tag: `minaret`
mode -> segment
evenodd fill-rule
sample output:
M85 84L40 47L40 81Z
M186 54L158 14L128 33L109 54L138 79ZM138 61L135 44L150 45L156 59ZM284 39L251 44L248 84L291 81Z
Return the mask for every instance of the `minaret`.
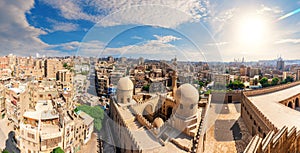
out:
M175 97L176 89L177 91L177 80L178 76L177 71L177 59L175 54L175 58L173 60L173 65L174 67L172 77L172 96Z
M176 70L174 70L172 76L172 95L174 98L177 88L177 81L178 75Z

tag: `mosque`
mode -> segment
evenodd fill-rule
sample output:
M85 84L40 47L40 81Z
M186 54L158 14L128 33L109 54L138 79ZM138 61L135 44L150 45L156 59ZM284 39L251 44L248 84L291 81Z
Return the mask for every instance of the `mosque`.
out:
M200 107L198 90L190 84L182 84L177 89L177 73L175 71L172 77L172 88L170 92L164 93L157 93L153 94L145 93L135 93L133 82L131 81L129 77L124 77L120 79L117 85L117 94L111 97L110 108L110 116L114 125L110 126L114 134L115 146L117 146L117 151L122 152L196 152L198 147L201 123L202 123L201 117L205 109L204 107ZM207 101L210 99L207 96Z

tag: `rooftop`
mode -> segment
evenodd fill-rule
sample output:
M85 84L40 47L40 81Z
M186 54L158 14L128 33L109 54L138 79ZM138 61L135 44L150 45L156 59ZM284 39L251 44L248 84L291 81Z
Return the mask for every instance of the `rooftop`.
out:
M296 95L299 94L300 89L300 85L297 85L292 87L273 92L260 95L250 96L248 96L248 98L266 117L268 119L273 123L276 128L280 129L284 126L286 126L290 129L294 126L298 129L300 129L300 117L299 119L300 112L283 105L284 104L278 103L281 101Z
M85 125L89 125L93 122L94 118L93 118L89 115L82 111L80 111L79 114L80 117L83 118L84 122Z

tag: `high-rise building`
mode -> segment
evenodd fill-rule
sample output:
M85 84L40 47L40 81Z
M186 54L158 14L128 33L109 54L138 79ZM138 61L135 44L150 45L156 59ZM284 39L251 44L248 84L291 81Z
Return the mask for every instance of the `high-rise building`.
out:
M284 70L284 62L282 58L280 57L277 61L277 70Z
M45 76L48 78L56 78L56 74L58 70L62 70L63 69L63 65L62 62L57 59L47 59L45 62Z

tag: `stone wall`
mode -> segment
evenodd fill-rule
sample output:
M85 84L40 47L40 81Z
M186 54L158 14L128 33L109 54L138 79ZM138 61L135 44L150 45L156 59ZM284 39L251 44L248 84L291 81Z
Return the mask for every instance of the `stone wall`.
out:
M258 109L248 98L248 97L243 94L242 96L241 111L241 116L243 119L250 133L252 133L253 136L257 134L262 137L264 137L268 132L272 130L277 131L276 127L266 118L262 112L258 110Z
M149 121L140 114L136 114L136 118L139 123L144 126L149 130L152 129L153 126L152 125Z
M286 128L288 127L283 127L279 132L271 131L267 134L265 138L262 138L257 135L254 137L252 139L246 148L244 152L245 153L288 153L288 152L292 153L296 153L300 152L300 135L299 131L297 134L296 130L297 131L295 127L291 129Z
M223 103L221 102L227 103L236 102L241 102L242 92L243 91L213 91L212 94L212 102ZM229 100L230 98L228 97L231 97L231 102Z
M112 119L117 125L113 126L112 128L115 134L114 140L116 140L119 142L116 142L117 147L120 147L122 153L123 152L139 152L142 150L135 139L128 126L124 119L120 113L117 107L118 107L114 100L116 99L112 99L110 103L110 116Z
M256 90L248 91L243 92L242 94L241 115L249 131L254 135L258 134L261 137L265 137L267 133L273 130L276 132L279 130L271 123L269 119L267 119L263 113L248 99L248 96L251 96L264 94L277 91L291 87L295 86L300 84L299 80L298 82L295 82L287 84L270 87ZM294 107L295 103L295 98L296 98L298 94L294 94L296 95L292 97L287 97L287 99L280 102L281 103L287 106L287 102L292 101Z

